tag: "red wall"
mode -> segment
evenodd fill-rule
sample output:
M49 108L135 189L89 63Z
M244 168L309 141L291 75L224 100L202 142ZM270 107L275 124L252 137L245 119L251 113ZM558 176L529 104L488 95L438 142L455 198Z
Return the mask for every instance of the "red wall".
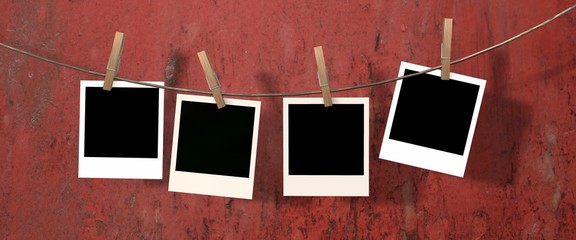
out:
M78 179L79 80L97 77L60 67L0 48L0 238L5 239L295 239L417 239L524 239L528 238L567 239L576 236L576 198L573 186L576 182L576 30L576 12L572 12L545 27L511 44L452 67L455 72L488 80L464 179L380 160L378 156L393 91L394 84L332 94L338 96L370 97L370 197L282 197L282 98L261 98L262 110L253 201L167 192L176 92L166 92L164 180ZM446 17L454 18L453 57L459 58L502 41L539 23L575 3L567 0L531 1L379 1L371 0L349 1L130 1L5 1L0 1L0 42L102 73L105 69L115 31L123 31L127 36L119 77L140 80L165 80L167 85L204 90L209 89L196 53L205 49L219 76L224 92L256 93L318 90L313 47L323 45L333 88L378 81L396 76L400 60L431 66L439 65L442 20Z

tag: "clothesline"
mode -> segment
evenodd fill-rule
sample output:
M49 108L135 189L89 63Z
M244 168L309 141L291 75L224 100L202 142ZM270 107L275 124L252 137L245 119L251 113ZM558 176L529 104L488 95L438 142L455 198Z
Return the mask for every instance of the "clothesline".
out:
M576 4L572 6L541 23L523 32L500 43L464 57L450 62L451 65L459 63L493 50L510 43L544 26L565 14L576 8ZM16 48L0 42L0 46L18 53L57 65L63 67L90 74L102 77L106 77L104 73L96 72L47 58ZM339 92L376 86L424 74L441 68L441 66L437 66L426 70L412 74L366 84L361 84L354 86L332 89L329 91L334 92ZM284 97L320 94L320 90L315 91L311 91L288 93L257 93L253 94L241 93L223 93L224 96L253 97ZM199 90L157 85L119 77L113 78L118 81L122 81L142 85L176 91L183 92L207 95L212 95L212 92Z

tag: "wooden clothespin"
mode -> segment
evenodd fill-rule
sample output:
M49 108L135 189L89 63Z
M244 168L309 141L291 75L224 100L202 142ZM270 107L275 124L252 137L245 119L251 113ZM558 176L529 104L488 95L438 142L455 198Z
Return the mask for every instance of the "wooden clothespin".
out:
M207 82L208 80L209 87L213 94L213 96L216 102L218 109L225 107L225 103L220 89L220 85L217 76L212 67L208 59L207 55L205 51L200 51L202 52L198 52L198 56L201 63L206 76Z
M125 37L124 33L120 32L116 32L112 48L107 67L107 69L103 86L103 89L109 91L112 89L114 79L118 72L121 59L122 50L124 45Z
M318 74L319 84L321 88L322 93L325 107L327 107L332 106L332 102L330 89L329 86L328 73L326 68L322 47L318 46L314 48L317 66L318 66Z
M450 78L450 71L451 53L452 31L452 23L453 23L452 19L448 18L444 19L443 35L443 39L441 47L441 79L444 80L449 80Z

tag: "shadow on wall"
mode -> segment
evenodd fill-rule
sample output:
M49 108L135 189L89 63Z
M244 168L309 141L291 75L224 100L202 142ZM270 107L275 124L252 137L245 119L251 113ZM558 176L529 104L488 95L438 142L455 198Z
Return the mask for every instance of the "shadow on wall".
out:
M183 94L188 94L169 90L165 90L165 103L164 110L165 108L164 119L164 153L163 176L163 183L166 188L169 177L173 139L175 110L176 102L176 96L178 93ZM166 61L166 65L164 69L165 82L165 86L185 88L189 87L187 81L188 77L187 66L190 59L182 50L171 48L170 55Z
M282 197L282 161L283 157L282 152L282 97L271 97L270 98L250 99L262 101L260 120L260 125L257 154L257 160L255 170L255 178L253 199L258 201L262 200L268 202L278 202ZM279 85L278 76L268 71L259 71L254 77L258 83L259 87L261 93L275 93L282 89Z
M510 185L514 184L515 177L520 151L523 146L523 142L526 137L526 132L531 120L533 109L529 106L509 97L511 89L508 83L512 77L510 70L510 58L507 50L497 50L492 53L491 65L492 77L487 80L487 87L484 96L470 155L467 166L465 178L471 178L489 182L498 185Z

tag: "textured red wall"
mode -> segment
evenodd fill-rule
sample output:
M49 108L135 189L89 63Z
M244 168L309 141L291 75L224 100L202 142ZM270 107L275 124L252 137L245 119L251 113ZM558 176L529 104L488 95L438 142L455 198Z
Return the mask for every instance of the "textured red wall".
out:
M370 97L370 197L282 197L282 98L262 98L262 114L256 170L254 199L252 201L168 192L167 188L176 92L166 93L164 176L162 181L144 180L78 179L79 80L97 77L56 66L0 48L0 238L5 239L385 239L569 239L576 236L576 162L576 30L576 12L572 12L542 29L511 44L452 67L455 72L488 80L466 173L463 179L380 160L378 156L394 84L333 94L337 96ZM258 93L318 90L313 46L323 46L333 88L378 81L396 76L400 60L431 66L439 65L442 20L446 17L454 18L453 58L462 57L506 39L536 24L575 3L567 0L531 1L413 1L258 1L254 0L228 1L15 1L1 0L0 42L102 73L105 69L115 30L127 35L119 76L139 80L164 80L171 86L208 90L196 53L205 49L219 76L224 92Z

